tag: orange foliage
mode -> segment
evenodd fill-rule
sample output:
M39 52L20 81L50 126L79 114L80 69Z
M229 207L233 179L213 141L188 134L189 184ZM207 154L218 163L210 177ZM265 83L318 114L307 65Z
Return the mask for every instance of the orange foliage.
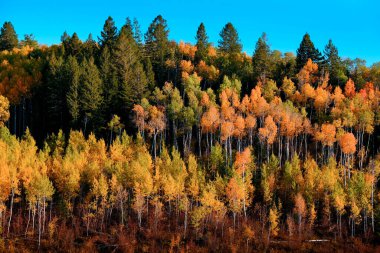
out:
M326 109L330 102L330 94L327 90L323 89L320 85L315 91L315 96L314 105L316 109L316 110L321 111Z
M215 67L213 65L209 66L208 66L202 59L197 66L197 70L201 76L207 79L212 81L216 81L218 79L220 71Z
M216 55L216 50L213 46L209 46L208 51L208 56L211 57L215 57Z
M166 67L168 68L175 69L176 68L176 64L174 60L169 59L168 58L165 62Z
M304 216L306 212L306 204L304 199L301 193L299 193L295 196L294 203L294 212L300 216Z
M220 124L220 118L218 109L214 106L211 106L202 116L201 121L200 123L202 128L202 132L207 133L212 132L210 133L214 133L218 128Z
M210 99L208 94L206 93L208 92L202 91L201 105L207 107L208 107L210 103Z
M263 117L267 113L269 109L269 105L265 99L262 95L261 89L261 85L258 84L254 89L252 89L250 97L251 101L250 107L249 108L251 112L253 112L254 115L258 117Z
M233 123L229 121L226 121L222 123L221 128L221 139L222 141L226 141L227 139L233 135L234 131L234 125Z
M147 114L144 109L141 105L134 105L133 112L134 110L135 116L135 123L139 130L142 131L144 130L145 126L145 121L148 115Z
M255 117L251 115L248 115L245 119L246 128L248 129L252 129L256 127L256 125L257 121Z
M245 134L244 129L245 131L245 121L243 117L241 116L237 116L235 121L234 122L234 133L233 133L236 137L240 138Z
M194 68L191 61L181 60L180 64L180 68L185 72L190 74L194 69Z
M338 86L336 87L335 88L334 93L332 97L334 101L335 105L339 105L343 100L345 97L343 93L341 88Z
M249 166L252 162L251 150L249 148L245 148L244 151L240 152L236 154L236 158L234 163L234 167L235 167L237 172L239 175L243 175L245 172L245 171Z
M192 59L194 58L195 54L196 50L197 52L197 47L192 45L189 43L184 43L182 40L179 44L179 52L186 56L187 56Z
M321 142L323 145L332 146L336 140L335 136L336 134L336 128L333 124L325 123L327 124L322 124L321 130L315 133L315 138L316 140Z
M164 108L160 107L152 106L149 109L149 113L148 130L149 132L154 133L160 132L164 130L166 126L165 117Z
M346 82L344 90L345 92L345 96L351 98L353 98L355 95L355 85L352 79L351 78Z
M306 100L310 98L310 99L314 99L316 94L315 91L315 89L308 83L307 83L303 85L301 90L302 92L302 94Z
M351 154L355 153L357 141L355 137L352 133L346 133L342 135L339 141L339 143L343 153L346 154Z
M39 84L42 78L42 75L40 71L40 62L36 60L26 58L17 53L11 65L7 60L3 60L0 70L0 94L8 98L11 104L18 104L21 98L22 97L29 96L31 91L32 87Z
M305 65L300 71L297 75L298 80L301 87L306 83L312 83L315 81L312 75L318 72L318 66L315 62L314 64L311 59L308 59L307 63Z
M264 127L259 129L259 136L262 141L266 140L269 145L272 145L274 142L277 135L277 129L278 129L276 124L273 120L272 116L268 115L265 119Z

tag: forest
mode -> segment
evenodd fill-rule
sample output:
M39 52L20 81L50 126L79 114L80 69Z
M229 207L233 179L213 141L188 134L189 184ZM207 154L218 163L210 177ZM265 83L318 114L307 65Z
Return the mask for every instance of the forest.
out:
M4 22L0 32L0 252L289 252L373 252L380 249L380 153L380 62L368 66L363 59L342 58L331 39L322 51L316 48L308 32L304 35L295 54L271 49L268 37L264 32L257 42L252 56L243 52L238 32L231 22L222 26L218 43L210 42L203 22L194 33L196 44L169 39L168 22L160 15L153 20L144 35L137 20L126 18L125 24L118 28L111 16L107 18L97 40L90 35L82 42L76 34L63 33L60 44L48 46L39 44L31 33L20 40L11 22Z

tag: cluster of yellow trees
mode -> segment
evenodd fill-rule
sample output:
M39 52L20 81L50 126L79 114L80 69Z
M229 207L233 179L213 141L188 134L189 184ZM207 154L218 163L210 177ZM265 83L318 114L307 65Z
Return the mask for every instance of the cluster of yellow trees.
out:
M368 145L377 122L375 116L379 109L379 91L369 83L357 93L352 80L348 81L343 91L337 86L332 93L325 76L313 81L320 84L314 89L310 84L315 67L311 61L299 73L299 83L305 82L298 89L290 79L285 78L281 88L287 99L283 103L277 88L270 79L260 82L249 95L239 98L241 82L225 78L219 93L219 105L213 90L202 91L199 78L196 73L183 75L186 98L181 97L178 89L168 82L162 89L156 88L152 102L145 99L134 107L135 123L139 131L135 138L128 136L116 116L108 125L111 131L117 133L108 144L91 133L87 138L79 131L72 131L66 138L62 131L49 137L40 150L28 130L20 140L11 134L4 125L0 130L0 226L3 238L22 233L40 239L54 235L56 220L80 219L81 229L88 235L96 231L107 231L116 224L127 227L136 223L140 229L147 228L157 230L161 226L182 231L184 237L192 235L199 236L211 227L221 234L226 226L234 228L244 226L247 241L259 231L265 237L302 235L306 231L312 232L316 226L330 228L339 236L355 236L357 228L364 237L375 232L375 213L378 208L379 197L376 184L380 171L380 160L378 156L370 156ZM0 117L2 124L9 119L9 101L0 96ZM306 110L315 114L316 120L324 123L312 125ZM258 228L249 226L253 220L260 224ZM174 138L165 137L171 128ZM197 140L192 140L193 131L197 133ZM173 144L171 148L166 148L165 141ZM177 142L182 135L182 144Z

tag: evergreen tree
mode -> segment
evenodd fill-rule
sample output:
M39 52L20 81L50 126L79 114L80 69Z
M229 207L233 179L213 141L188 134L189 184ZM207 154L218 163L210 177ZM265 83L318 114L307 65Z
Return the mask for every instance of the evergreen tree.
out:
M134 38L136 42L139 46L140 48L143 44L142 39L142 35L139 23L137 19L135 17L133 20L133 24Z
M267 43L267 38L265 33L263 33L263 35L258 39L252 59L253 74L254 80L255 81L258 79L265 81L266 77L270 77L269 69L270 67L270 49L268 44Z
M139 49L138 45L133 36L133 31L131 26L127 25L122 28L122 29L116 44L115 55L115 59L117 71L117 75L119 86L119 96L120 100L119 108L124 108L126 111L130 111L135 103L138 103L145 94L147 85L147 80L143 66L140 60Z
M152 64L150 58L146 57L143 58L144 69L146 74L147 80L147 85L149 89L150 92L154 92L153 91L156 85L155 80L155 73L154 73Z
M48 61L47 80L46 89L47 87L47 94L46 99L48 115L47 116L47 123L55 130L60 128L64 128L64 122L66 122L69 115L67 115L67 99L66 95L67 93L70 80L69 78L71 74L66 68L66 63L65 65L62 57L57 57L53 54Z
M104 105L103 110L107 117L111 117L112 114L116 113L117 104L118 84L115 65L108 46L105 46L102 51L99 60L100 64L99 68L100 74L102 81L102 92L104 97L103 104Z
M64 43L65 49L66 56L67 55L71 55L75 56L79 54L81 51L82 42L79 38L77 34L77 33L74 32L70 39L69 38L68 43Z
M201 60L205 60L207 56L210 43L208 42L208 38L205 27L203 23L201 23L198 28L197 33L195 38L197 42L196 43L197 50L195 54L195 60L196 62L200 62Z
M105 46L109 47L107 48L112 51L116 42L118 34L117 29L117 28L115 25L115 23L112 17L109 16L105 23L101 32L101 36L100 38L98 37L99 43L100 45L103 50Z
M94 63L94 58L88 59L90 60L84 59L81 65L80 88L79 86L80 104L81 110L84 117L83 121L85 126L84 131L86 133L87 124L90 120L94 124L93 120L99 116L99 112L100 106L102 102L101 85L101 80L98 69Z
M68 44L71 38L69 34L65 31L61 36L61 41L63 46L65 47L65 44Z
M99 49L97 44L93 38L91 33L88 37L87 39L82 45L81 55L81 59L88 58L86 59L90 59L92 57L96 58L97 56L98 58L98 51Z
M218 42L219 48L222 52L231 54L240 53L242 49L242 45L239 38L237 31L233 25L229 21L224 27L220 33L221 38Z
M69 76L71 80L69 80L68 86L68 91L66 97L66 101L69 113L71 117L72 121L73 124L77 123L78 120L80 115L79 100L79 96L78 91L79 87L80 69L79 65L75 57L71 56L69 56L65 65Z
M296 67L298 72L303 66L304 66L309 58L315 63L320 63L322 59L321 53L320 53L318 49L315 48L313 43L310 38L310 36L307 32L303 37L303 38L299 47L297 50Z
M339 56L337 47L333 44L331 39L330 39L324 50L324 64L328 71L329 71L331 83L335 85L342 85L347 81L347 77L344 73L344 69L341 58Z
M166 80L165 69L165 62L167 57L169 53L169 42L168 37L169 31L167 27L167 23L165 19L159 14L153 21L148 28L148 30L145 36L145 43L146 51L151 60L154 72L156 73L157 83L161 85Z
M18 40L17 35L11 22L4 22L4 23L0 31L0 51L5 50L11 50L16 47L18 46Z

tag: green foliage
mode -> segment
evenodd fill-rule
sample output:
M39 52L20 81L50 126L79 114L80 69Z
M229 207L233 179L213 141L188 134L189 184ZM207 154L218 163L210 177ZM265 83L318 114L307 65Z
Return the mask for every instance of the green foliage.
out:
M100 46L101 44L102 49L107 46L111 52L114 48L114 46L116 42L118 34L117 28L115 25L115 23L112 17L109 16L105 22L103 28L103 29L101 32L101 36L102 37L98 38Z
M220 84L219 93L220 94L224 89L229 88L235 92L239 95L241 94L241 91L242 85L241 81L234 77L231 79L227 76L225 76L224 75L222 84Z
M322 58L321 54L318 49L316 49L313 43L310 38L310 36L307 32L303 37L303 38L299 47L297 50L296 67L297 71L299 71L306 63L308 59L311 59L314 63L318 63L321 62Z
M278 88L276 82L270 79L266 79L266 81L263 85L262 92L265 99L269 102L273 100L274 98L278 93Z
M198 28L197 31L195 39L196 39L196 44L197 50L195 54L195 62L200 62L202 59L203 61L207 59L208 51L210 44L208 40L208 35L207 35L205 27L203 23L201 23Z
M324 55L325 59L324 63L327 67L327 69L330 75L330 79L332 84L336 85L341 86L347 82L348 78L344 72L344 67L342 63L342 61L338 54L338 50L336 46L333 44L331 39L330 39L324 50Z
M220 39L218 42L218 46L220 51L224 53L233 54L241 53L242 47L237 31L233 25L229 21L223 28L219 35L220 35Z
M145 35L145 48L148 55L150 56L153 69L156 74L156 79L158 84L163 84L165 80L164 76L165 74L165 66L164 64L169 53L169 39L168 41L169 30L167 27L167 23L165 19L159 14L152 22L148 28L148 30Z
M256 44L254 53L252 57L252 61L253 73L254 81L258 80L256 79L264 80L267 78L265 77L270 77L270 50L269 46L267 42L267 37L265 33L263 33L263 34L258 40Z
M18 46L18 40L17 35L13 26L11 22L4 22L3 26L1 27L0 34L0 51L7 50L11 50L16 47Z
M84 116L85 121L94 119L98 115L100 107L102 102L101 85L102 82L100 78L99 72L92 58L88 60L84 60L81 65L81 71L80 82L81 84L79 88L80 102L81 110Z
M119 87L119 95L118 93L119 102L118 106L121 108L125 108L125 111L131 110L134 104L138 103L146 94L147 88L147 79L141 62L140 61L140 57L138 45L133 36L132 26L128 25L123 27L117 40L114 53Z
M219 174L221 176L225 176L226 174L226 172L224 166L225 165L223 151L222 146L218 143L217 143L211 147L210 160L210 169L213 175Z
M69 74L71 78L70 82L68 84L69 86L68 91L66 96L68 109L71 117L74 124L76 124L80 116L80 96L79 91L80 83L80 79L81 71L79 65L77 61L74 57L70 56L69 57L67 61L67 67L70 74Z

